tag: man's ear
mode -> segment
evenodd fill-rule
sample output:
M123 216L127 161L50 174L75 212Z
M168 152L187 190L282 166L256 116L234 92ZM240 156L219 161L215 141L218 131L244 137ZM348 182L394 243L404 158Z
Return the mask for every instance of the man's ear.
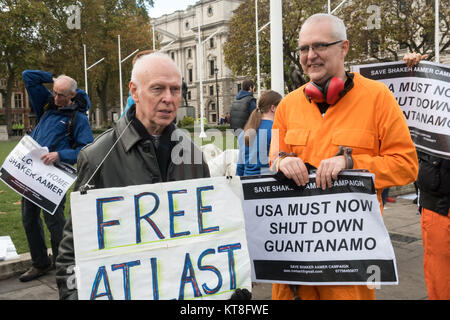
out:
M135 83L134 84L131 80L129 83L129 86L130 94L134 101L137 102L138 100L138 88Z
M77 93L75 90L71 95L71 99L72 101L75 97Z
M343 54L344 59L348 53L349 49L349 40L344 40L342 44Z

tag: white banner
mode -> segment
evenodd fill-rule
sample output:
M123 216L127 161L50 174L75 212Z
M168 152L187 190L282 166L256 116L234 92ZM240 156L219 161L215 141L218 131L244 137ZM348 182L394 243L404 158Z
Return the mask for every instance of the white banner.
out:
M398 280L394 253L388 233L383 223L371 173L347 172L340 174L333 187L323 190L315 187L315 175L310 175L310 180L306 187L298 187L287 183L280 183L272 177L256 178L242 178L242 182L247 233L247 238L252 265L252 280L258 282L271 282L293 284L324 285L397 284Z
M34 140L26 134L19 142L16 146L6 158L0 170L0 179L11 188L24 197L53 215L68 190L76 179L76 170L70 165L63 163L57 163L50 165L45 165L40 159L44 154L48 153L48 147L42 147Z
M404 62L394 62L352 66L352 71L360 72L364 76L368 78L381 81L389 87L403 111L413 139L417 149L426 153L450 159L450 67L446 65L424 61L412 68L407 68Z
M224 177L200 179L116 188L90 190L85 194L75 192L71 194L71 211L73 226L78 295L81 299L228 299L236 288L246 288L251 292L250 266L241 201L241 186L239 178L228 180Z

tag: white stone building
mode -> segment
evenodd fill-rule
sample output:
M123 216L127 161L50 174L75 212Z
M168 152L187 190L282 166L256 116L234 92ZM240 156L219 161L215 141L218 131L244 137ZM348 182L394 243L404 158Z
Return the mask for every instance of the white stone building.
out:
M223 46L227 39L229 22L235 9L241 4L242 0L200 0L195 4L183 11L179 10L151 20L155 30L156 38L159 43L159 47L169 54L179 67L188 87L187 98L188 105L196 108L196 117L200 117L200 95L199 66L197 53L198 41L198 23L200 27L201 39L203 43L201 50L203 57L202 81L203 85L203 101L204 115L210 124L218 123L220 115L230 112L231 104L240 88L243 78L233 78L231 70L224 64ZM182 108L180 108L178 121L183 114ZM186 102L182 101L183 107Z

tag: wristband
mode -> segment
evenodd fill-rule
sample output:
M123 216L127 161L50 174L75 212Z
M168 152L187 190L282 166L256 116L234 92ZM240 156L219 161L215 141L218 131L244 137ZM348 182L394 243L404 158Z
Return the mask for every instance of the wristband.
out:
M343 146L339 146L339 149L335 156L343 155L345 158L346 164L345 169L353 169L353 163L352 152L352 148Z
M275 166L276 170L274 171L278 172L279 168L279 165L281 160L287 157L297 157L297 156L294 152L288 153L284 151L280 151L278 157L275 162Z

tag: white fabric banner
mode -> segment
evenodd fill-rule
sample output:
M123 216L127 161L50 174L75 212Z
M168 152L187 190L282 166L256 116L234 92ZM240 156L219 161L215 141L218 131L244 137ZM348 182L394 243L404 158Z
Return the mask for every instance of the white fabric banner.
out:
M53 215L68 190L76 179L76 170L68 164L62 163L57 163L50 165L45 165L40 159L44 154L48 153L48 147L42 147L33 139L26 134L19 142L6 158L0 170L0 179L16 192L48 212Z
M246 220L247 238L252 265L252 280L258 282L268 282L317 285L397 284L398 280L394 253L387 230L384 225L374 187L372 174L346 171L340 174L333 187L323 190L315 187L315 175L310 175L310 180L305 188L279 182L272 177L242 179L244 201L243 206Z
M78 294L81 299L228 299L236 288L246 288L251 292L250 264L245 233L244 219L241 203L241 186L239 178L228 180L224 177L209 178L115 188L90 190L85 194L75 192L71 194L71 211L73 226Z

